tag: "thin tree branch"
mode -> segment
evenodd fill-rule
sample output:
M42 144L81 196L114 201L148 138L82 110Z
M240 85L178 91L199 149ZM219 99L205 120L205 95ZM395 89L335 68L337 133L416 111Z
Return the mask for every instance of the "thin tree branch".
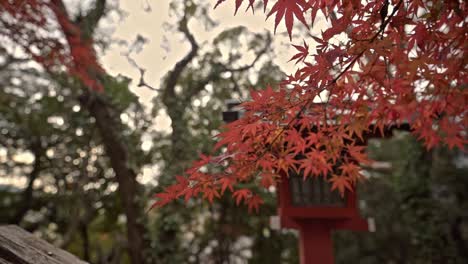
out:
M270 34L265 34L267 35L267 39L266 39L264 48L258 52L255 58L250 64L237 68L230 68L224 65L221 65L222 68L223 66L223 72L232 72L230 73L239 72L245 71L253 67L262 56L266 53L267 53L270 48L271 38Z
M183 18L179 22L179 29L189 41L191 45L191 49L188 54L178 62L176 64L172 70L170 71L166 81L164 92L164 98L168 99L176 97L175 91L175 87L179 78L184 70L190 62L194 59L198 52L199 48L198 44L195 39L193 35L189 30L188 25L188 19L186 12L185 10Z
M138 65L136 61L132 58L130 56L131 51L130 51L122 55L125 57L126 57L128 62L139 71L140 76L139 81L137 85L137 87L146 87L150 89L151 90L159 92L161 90L150 85L145 81L144 76L146 69L143 68Z
M267 34L267 38L265 41L265 46L258 52L257 52L256 56L253 61L249 64L242 66L238 68L230 68L223 64L219 63L217 64L221 69L221 71L212 71L207 77L200 81L195 85L192 86L190 90L184 93L184 101L188 102L197 94L204 89L205 86L211 82L219 78L220 74L228 72L231 73L242 72L246 71L255 66L261 57L269 51L271 42L271 38L270 34ZM235 85L235 89L239 90L237 83L231 75L231 79Z

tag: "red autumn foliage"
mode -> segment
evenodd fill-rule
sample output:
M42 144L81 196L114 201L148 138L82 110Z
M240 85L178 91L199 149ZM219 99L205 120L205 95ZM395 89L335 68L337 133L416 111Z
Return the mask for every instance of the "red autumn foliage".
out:
M103 85L97 81L97 75L104 72L99 64L93 47L92 38L85 38L81 29L71 20L61 0L52 0L48 1L36 0L26 0L24 1L0 1L1 14L0 23L0 27L4 27L0 31L0 35L9 38L16 44L22 47L24 51L45 68L45 70L53 74L60 73L63 66L74 77L79 80L84 87L98 91L103 91ZM50 18L50 13L54 16ZM63 34L58 37L57 34Z
M467 141L468 112L467 63L468 35L466 29L467 5L464 1L424 1L382 0L369 2L329 0L235 0L235 12L243 5L253 10L257 2L262 2L266 18L274 16L274 29L283 21L291 39L295 21L308 28L322 15L331 25L320 35L311 37L295 47L298 52L292 58L300 67L275 88L251 92L252 100L242 105L246 112L243 118L225 126L216 147L218 151L222 149L223 153L204 156L181 176L177 177L177 182L154 196L158 199L153 206L162 206L176 199L202 196L210 202L229 191L237 203L244 203L252 210L257 210L262 203L260 196L244 186L251 182L261 188L268 188L277 182L279 171L302 171L306 177L326 177L332 184L332 188L343 192L351 188L360 178L358 163L367 162L363 147L358 146L358 139L371 130L384 132L384 126L409 123L412 132L430 148L440 144L463 149ZM70 19L60 0L26 0L22 1L0 1L0 35L5 36L21 47L50 73L60 73L63 67L86 87L99 91L104 89L96 77L102 70L97 60L92 43ZM215 174L207 173L204 167L212 165L223 166L223 171ZM63 34L59 37L42 32L54 30ZM310 46L314 41L316 50L309 51ZM226 0L218 0L217 6ZM52 13L55 18L45 17Z
M237 204L244 203L251 209L257 209L262 202L261 198L251 190L244 187L246 183L254 183L261 188L268 188L276 183L280 171L301 171L305 177L326 177L332 184L332 188L342 192L352 188L361 177L359 163L368 162L363 147L359 145L364 133L383 131L387 125L409 124L411 130L429 149L437 145L464 148L467 141L468 103L466 52L468 48L466 25L467 7L465 1L409 1L397 0L363 1L282 0L270 1L271 8L267 12L268 0L262 0L267 18L275 14L274 29L283 21L291 38L295 18L308 28L320 14L330 22L331 26L301 45L292 45L298 52L292 58L300 67L275 89L268 87L264 90L251 92L251 101L241 104L247 112L241 119L226 125L218 136L219 141L216 147L224 150L223 154L207 159L187 171L188 184L177 183L156 196L165 198L156 201L155 206L161 206L191 190L192 197L196 197L200 191L210 201L229 190ZM216 174L201 173L200 168L209 164L223 166L223 172ZM253 10L259 0L235 0L236 13L245 1L248 8ZM316 52L310 52L308 43L316 43ZM225 1L219 0L216 6Z

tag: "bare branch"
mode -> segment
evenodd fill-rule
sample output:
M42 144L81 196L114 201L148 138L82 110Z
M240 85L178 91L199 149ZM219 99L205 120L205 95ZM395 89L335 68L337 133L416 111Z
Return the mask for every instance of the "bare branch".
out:
M139 87L146 87L154 91L159 91L161 90L150 85L145 81L144 76L146 69L143 68L139 66L135 60L130 56L131 51L128 52L122 55L126 57L128 62L139 71L140 75L139 82L137 85Z
M189 63L194 59L198 52L199 48L198 44L195 39L193 35L189 30L188 26L188 22L187 11L184 11L184 14L182 18L179 22L179 29L189 41L191 45L191 49L187 55L178 62L176 64L173 69L169 73L168 78L167 76L164 92L164 98L175 98L176 96L175 91L175 87L180 76Z
M237 68L230 68L224 65L220 65L223 67L223 72L232 72L230 73L236 72L240 72L245 71L253 67L263 55L267 53L270 48L271 38L270 34L268 32L267 37L267 39L266 39L264 48L258 52L255 58L250 64Z

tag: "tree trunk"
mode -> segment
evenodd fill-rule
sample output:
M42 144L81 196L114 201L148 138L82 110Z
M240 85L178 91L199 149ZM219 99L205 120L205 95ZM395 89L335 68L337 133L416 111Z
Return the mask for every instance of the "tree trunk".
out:
M23 218L31 207L33 200L33 194L34 184L40 173L42 169L41 159L44 153L44 151L41 145L39 140L35 140L32 144L32 151L35 157L32 170L29 174L28 184L26 188L23 192L21 201L17 210L13 216L8 222L11 224L19 225Z
M149 247L149 243L146 237L147 233L140 215L143 211L141 204L138 200L138 193L139 185L136 179L136 174L129 166L128 152L118 131L121 126L112 116L108 105L100 96L88 96L87 100L82 101L90 113L96 119L96 124L108 157L115 174L118 185L118 191L122 205L126 218L126 223L128 246L128 253L133 264L149 263L153 262L148 258L145 259L145 252Z
M89 241L88 228L87 223L84 223L84 222L80 224L80 230L82 242L83 252L83 259L88 262L90 262L90 245Z

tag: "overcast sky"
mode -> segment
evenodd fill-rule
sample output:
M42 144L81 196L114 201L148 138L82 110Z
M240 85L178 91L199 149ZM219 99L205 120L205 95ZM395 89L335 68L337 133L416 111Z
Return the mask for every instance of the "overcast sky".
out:
M113 35L115 39L124 39L131 43L139 34L149 40L140 53L132 55L141 67L147 69L145 80L153 86L158 88L161 77L171 69L176 62L188 52L190 45L186 39L180 34L174 34L163 29L163 22L176 23L175 19L169 17L169 0L122 0L119 7L129 14L118 25ZM262 32L273 29L273 19L266 21L263 13L259 9L254 15L250 11L246 13L241 11L234 17L234 1L226 1L226 3L211 11L212 18L219 22L219 26L210 32L205 31L195 20L188 25L199 43L210 40L220 32L228 28L243 25L255 32ZM104 66L112 75L120 73L133 79L132 90L147 100L153 96L155 92L144 88L135 87L139 77L138 70L129 63L122 53L126 51L127 47L112 44L110 48L101 59ZM278 57L275 61L286 71L293 71L293 63L286 64L292 52L287 45L288 40L283 36L275 35L275 44L283 47L277 51ZM278 32L284 31L284 27L280 26ZM169 46L169 51L161 46ZM148 11L148 5L152 11ZM165 37L167 42L163 43Z

